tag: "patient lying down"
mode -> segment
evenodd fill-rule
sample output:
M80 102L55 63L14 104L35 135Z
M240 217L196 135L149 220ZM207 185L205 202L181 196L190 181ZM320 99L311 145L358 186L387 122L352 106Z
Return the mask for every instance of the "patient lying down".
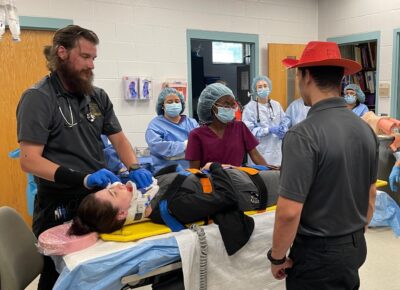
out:
M157 223L165 223L159 207L160 201L166 200L168 213L181 223L186 224L201 220L210 217L219 227L228 254L232 254L242 247L250 237L254 227L254 222L252 218L245 215L242 211L256 209L260 201L260 189L246 173L234 168L224 169L219 163L213 163L208 166L209 172L209 180L212 188L211 192L205 192L201 176L192 174L187 177L174 171L157 176L152 185L145 193L137 190L135 184L128 182L127 184L115 183L107 188L91 194L84 198L78 209L77 215L70 228L69 234L82 235L92 232L105 233L110 233L119 229L125 224L148 218ZM267 172L260 174L260 180L272 179L277 181L279 177L279 172ZM264 208L268 205L264 203Z
M149 216L152 210L150 205L150 201L158 191L157 180L154 179L153 183L148 190L144 193L137 189L135 184L129 181L125 184L117 182L104 189L88 195L82 201L78 209L77 215L72 224L68 234L83 235L91 232L106 233L110 233L119 229L124 225L132 223L135 221L141 220Z

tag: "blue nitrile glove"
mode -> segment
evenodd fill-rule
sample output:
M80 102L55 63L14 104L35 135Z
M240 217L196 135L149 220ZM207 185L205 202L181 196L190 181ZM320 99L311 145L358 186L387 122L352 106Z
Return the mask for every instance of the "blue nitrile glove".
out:
M275 135L278 136L279 136L279 126L272 126L274 127L270 127L269 130L270 133Z
M390 187L393 192L397 192L398 188L397 184L399 183L400 179L400 166L393 166L392 170L389 176L389 181Z
M86 186L90 188L99 187L103 188L107 187L108 184L111 184L115 182L120 182L120 179L110 171L106 169L103 168L89 175L86 179Z
M263 165L257 165L253 164L255 165L247 165L247 167L253 168L258 170L260 171L264 171L269 170L271 169L267 166Z
M134 182L137 186L138 189L148 187L151 183L152 185L152 176L151 172L143 168L137 168L139 169L131 170L129 173L129 179Z
M277 136L278 136L281 141L283 139L285 135L288 130L288 127L283 125L280 125L279 127L279 131Z

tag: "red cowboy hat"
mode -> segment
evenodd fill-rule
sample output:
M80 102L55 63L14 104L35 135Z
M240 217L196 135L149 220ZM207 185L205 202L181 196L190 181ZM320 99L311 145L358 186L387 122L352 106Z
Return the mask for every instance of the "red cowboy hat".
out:
M351 60L342 58L340 52L338 45L334 42L310 41L306 46L299 60L288 58L282 60L283 65L289 68L303 67L324 66L336 66L344 68L344 75L350 75L355 73L361 70L361 66L358 62Z

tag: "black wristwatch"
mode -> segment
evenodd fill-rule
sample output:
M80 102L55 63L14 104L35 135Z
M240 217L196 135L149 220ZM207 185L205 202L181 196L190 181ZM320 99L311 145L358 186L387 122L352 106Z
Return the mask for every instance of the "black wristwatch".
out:
M286 256L285 256L281 259L274 259L272 256L272 249L270 249L267 254L267 257L270 262L274 265L280 265L284 263L285 263L286 259Z
M141 168L140 164L134 163L129 166L129 171L133 171Z

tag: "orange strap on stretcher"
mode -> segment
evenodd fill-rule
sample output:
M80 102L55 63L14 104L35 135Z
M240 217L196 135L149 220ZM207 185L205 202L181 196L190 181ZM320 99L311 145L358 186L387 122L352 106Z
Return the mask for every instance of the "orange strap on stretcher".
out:
M255 169L256 168L244 167L233 167L235 168L244 172L245 172L250 175L255 175L259 173L259 170Z
M199 177L200 185L201 183L203 191L205 194L209 194L213 192L212 185L210 180L208 176L199 170L199 169L190 168L185 170Z
M192 168L188 168L187 171L199 177L199 180L202 186L203 192L207 194L209 194L213 191L211 182L208 176L204 173L198 169ZM253 168L245 167L233 167L244 172L250 175L255 175L259 173L259 170Z

